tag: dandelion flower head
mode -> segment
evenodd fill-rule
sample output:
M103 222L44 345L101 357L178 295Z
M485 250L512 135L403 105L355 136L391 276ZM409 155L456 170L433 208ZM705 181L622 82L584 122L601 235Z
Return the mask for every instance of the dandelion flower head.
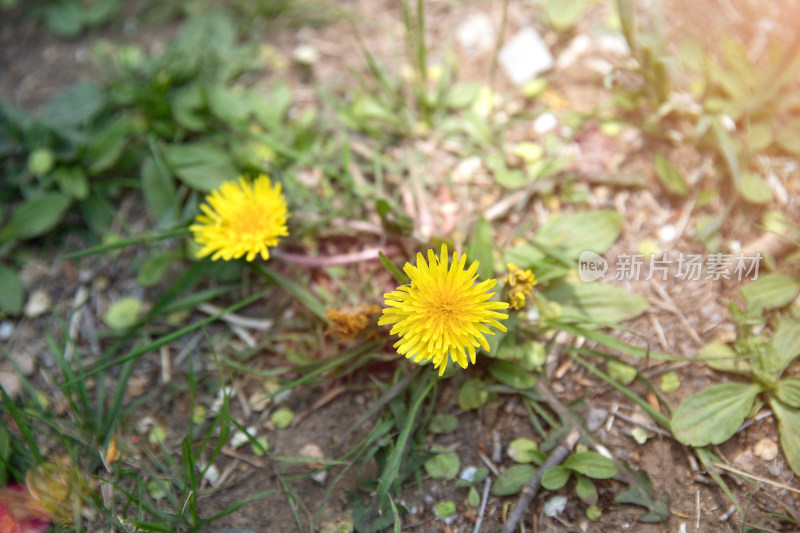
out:
M265 260L269 260L269 248L277 245L280 237L288 236L289 232L286 223L288 216L287 206L279 183L272 185L270 180L266 175L261 175L250 183L241 178L236 181L228 181L210 193L200 207L201 212L190 227L196 242L202 246L196 257L204 257L211 255L212 260L222 259L227 261L245 256L246 261L253 261L258 254Z
M507 298L510 303L511 309L518 310L524 308L526 303L526 298L531 296L533 291L533 286L537 284L535 277L531 270L527 269L524 271L512 263L508 263L507 267L509 271L505 279L507 286Z
M509 303L489 301L494 293L487 293L496 283L495 278L476 283L478 262L474 262L465 271L466 255L454 253L449 268L447 246L443 245L438 259L433 250L428 250L426 263L421 252L417 254L416 266L406 263L404 270L411 282L384 295L386 306L378 325L393 324L390 334L399 335L400 339L393 345L399 353L418 362L433 360L434 368L439 368L439 376L443 374L449 358L464 368L468 367L467 354L471 363L475 363L476 355L475 348L482 347L489 352L489 347L484 334L495 335L488 325L506 332L506 327L497 320L507 319L508 315L495 311L508 308Z

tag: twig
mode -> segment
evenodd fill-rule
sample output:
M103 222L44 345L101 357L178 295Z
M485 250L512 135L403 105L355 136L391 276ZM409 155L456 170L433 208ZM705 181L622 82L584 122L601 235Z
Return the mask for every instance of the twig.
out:
M392 248L386 250L379 248L371 248L357 252L327 256L320 256L314 257L275 250L271 250L271 254L282 260L297 266L310 267L321 267L342 265L379 259L379 253L382 251L388 256L394 253L396 249Z
M482 499L478 517L476 521L475 527L472 533L480 533L480 531L485 513L491 485L492 483L490 477L487 477L484 487L482 495Z
M522 517L539 490L544 472L550 468L560 465L566 458L575 445L579 437L579 433L577 429L573 429L564 440L550 455L543 465L538 469L536 474L532 480L523 488L519 500L511 512L500 533L513 533Z
M800 494L800 490L784 484L776 482L766 478L761 477L727 465L719 462L713 462L712 464L716 467L734 474L776 487L781 489Z
M273 320L269 319L258 319L245 317L232 313L228 313L221 316L220 319L230 324L244 328L264 331L272 327ZM208 303L203 303L198 305L197 309L208 315L212 316L218 314L223 309Z

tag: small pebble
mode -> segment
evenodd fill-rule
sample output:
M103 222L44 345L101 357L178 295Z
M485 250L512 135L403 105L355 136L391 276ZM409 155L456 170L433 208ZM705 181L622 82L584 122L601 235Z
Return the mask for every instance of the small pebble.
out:
M608 415L608 410L601 408L595 408L593 407L588 410L585 416L585 421L587 428L591 433L597 430L602 426L606 419Z
M674 225L670 224L665 224L659 231L658 237L660 241L665 243L674 241L677 235L677 231Z
M456 31L457 39L460 45L464 48L470 51L479 53L488 51L492 49L495 43L495 33L493 23L489 15L483 12L479 12L470 16L459 25Z
M538 134L541 135L553 129L557 126L557 118L551 113L543 113L534 121L533 126L534 131Z
M8 396L13 400L18 398L22 389L22 384L20 378L14 372L0 371L0 384Z
M764 438L755 443L753 447L753 454L766 461L772 461L778 455L778 447L776 443L769 439Z
M20 371L23 375L27 376L31 376L35 372L36 368L36 363L34 359L31 355L26 352L18 352L12 354L11 357L15 362Z
M554 496L545 504L544 509L544 514L549 517L555 517L566 509L567 502L567 498L563 496Z
M533 26L527 26L514 35L501 49L499 55L499 61L504 72L514 85L521 86L532 80L537 76L553 67L554 61L552 54L539 33Z
M48 293L42 289L37 289L30 297L26 303L23 310L24 315L29 318L34 318L40 316L46 312L51 308L52 302Z
M0 340L6 340L10 338L13 333L14 329L14 324L10 321L7 320L0 323Z

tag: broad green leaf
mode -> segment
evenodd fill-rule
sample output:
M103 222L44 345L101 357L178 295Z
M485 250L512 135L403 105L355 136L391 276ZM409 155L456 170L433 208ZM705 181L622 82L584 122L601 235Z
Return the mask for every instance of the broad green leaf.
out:
M782 359L780 355L771 344L765 344L753 342L752 345L755 352L750 362L752 368L755 375L764 382L771 384L775 384L780 377L782 370Z
M458 426L458 419L455 415L447 414L438 414L433 417L429 426L429 432L440 434L450 433L456 430Z
M24 301L24 287L16 271L4 265L0 264L0 311L12 315L19 315L22 309Z
M58 185L61 192L73 199L80 200L85 200L90 195L90 187L88 177L82 167L78 166L72 166L68 167L60 166L52 173L52 178Z
M617 494L614 499L618 503L628 503L638 505L648 509L648 513L638 519L643 522L660 522L665 520L670 516L669 501L667 494L657 499L654 493L651 480L645 470L639 470L632 474L632 482L627 489Z
M203 91L199 83L191 83L186 86L174 91L171 97L171 109L172 115L176 122L182 127L190 131L200 132L206 129L206 123L203 111L205 101Z
M563 462L563 466L580 473L588 477L596 479L606 479L612 477L617 474L618 470L613 461L597 452L591 451L577 452L571 455Z
M51 192L38 195L26 201L15 211L7 225L0 232L0 242L11 240L25 240L41 236L55 227L64 215L70 204L71 200L66 196L59 193Z
M718 341L714 341L702 347L698 352L698 358L703 359L709 367L720 371L737 373L746 375L751 373L751 368L747 359L739 356L731 347Z
M748 308L756 310L759 309L776 309L785 306L795 298L800 289L800 285L796 280L789 276L784 274L767 274L744 286L740 291L748 303Z
M521 390L528 389L536 385L536 378L529 373L523 370L516 364L510 361L498 360L494 360L489 368L489 373L500 382L510 387Z
M159 219L170 207L174 205L176 196L176 190L173 179L165 167L164 169L153 157L148 157L143 162L141 168L141 175L142 191L147 205L150 212L154 218Z
M611 358L607 363L607 371L609 376L624 386L630 385L636 377L637 373L637 369L634 367L625 363Z
M436 454L424 463L424 467L427 473L434 479L442 479L453 480L458 475L460 468L460 461L458 455L452 452L440 453Z
M45 148L38 148L29 153L27 164L27 168L29 172L37 176L43 176L49 173L52 169L55 163L55 156L52 150Z
M239 173L228 154L218 145L207 143L189 143L180 145L169 145L164 148L164 155L167 162L179 179L191 187L204 192L208 192L217 188L225 182L238 179Z
M291 424L295 417L294 413L290 408L286 407L280 407L274 412L270 415L270 420L274 426L278 429L286 429Z
M509 444L507 452L510 458L517 463L528 463L532 462L531 452L535 452L538 451L538 446L536 442L526 438L517 438Z
M468 494L468 500L467 498L468 504L472 507L478 507L481 502L481 497L477 490L476 490L474 486L470 486ZM0 464L0 469L3 469L2 464ZM0 481L2 481L2 477L0 477Z
M793 318L784 318L779 323L771 341L773 347L781 359L779 376L788 366L800 353L800 320Z
M489 398L489 393L485 390L483 382L478 379L468 379L461 387L458 394L458 402L459 408L465 411L477 409L485 404Z
M527 181L525 175L522 171L515 169L510 169L507 165L503 154L490 154L485 161L488 168L491 172L496 182L503 187L510 189L515 189L523 187Z
M458 82L452 85L445 95L445 101L447 106L452 109L462 109L471 106L477 98L481 87L479 83L466 81L464 82Z
M89 169L92 174L100 173L112 167L117 161L122 153L129 134L129 122L124 116L115 120L102 130L93 134L86 150L86 156L89 161Z
M800 119L792 119L777 129L776 142L779 147L788 153L795 156L800 156Z
M557 490L563 487L568 481L571 475L571 470L562 465L558 465L550 468L544 472L541 483L543 487L549 490Z
M800 411L785 405L781 402L770 398L769 403L779 423L778 428L780 435L781 447L785 458L790 467L796 475L800 475Z
M150 287L154 285L159 281L166 270L169 266L180 257L179 254L171 253L162 253L148 258L141 266L137 275L137 283L144 287Z
M790 376L779 381L777 385L776 395L779 400L788 406L794 408L800 408L800 377Z
M700 447L710 444L721 444L734 435L743 422L753 404L755 398L761 390L761 386L754 383L727 383L713 385L687 398L674 413L671 422L674 437L683 444Z
M646 310L649 306L648 299L618 287L597 283L583 283L579 284L562 284L549 289L542 294L548 300L559 304L564 317L584 319L605 324L619 323L637 316Z
M533 478L536 473L537 469L529 465L515 465L500 474L492 486L491 491L492 495L497 496L508 496L516 494Z
M79 207L86 223L91 230L97 235L103 237L109 233L112 223L117 212L114 207L105 196L97 193L93 193L85 200L79 203Z
M765 204L772 200L773 195L769 184L760 176L754 172L750 171L744 171L741 176L741 182L740 191L743 197L749 202L757 204Z
M661 379L659 387L662 391L662 392L669 393L676 391L680 386L680 378L677 373L673 372L667 372L661 376Z
M42 116L43 120L55 130L72 128L90 120L105 105L105 98L100 88L91 83L83 82L72 86L62 93L49 103Z
M477 273L480 279L490 279L495 277L495 270L492 251L493 249L493 227L489 222L481 218L476 224L473 230L472 235L467 248L467 255L469 262L478 261L479 264Z
M675 193L684 196L688 193L688 189L685 180L675 165L668 159L658 152L654 158L654 166L656 174L666 188Z
M124 297L114 303L109 307L104 316L105 323L111 328L118 331L126 329L136 324L142 307L142 302L134 297Z
M576 473L577 482L576 485L576 493L583 502L588 505L595 505L598 501L598 493L595 484L587 477Z
M217 118L226 123L231 124L240 124L246 120L249 112L249 109L241 95L237 95L231 89L220 83L207 87L206 93L208 106L211 111Z
M561 248L568 255L577 259L581 252L589 250L601 255L607 251L620 235L622 224L624 217L619 212L608 210L586 211L550 219L541 226L535 237L536 242L545 246Z
M255 117L263 126L270 127L274 127L282 123L291 106L293 99L292 91L288 84L281 82L270 90L269 94L262 95L255 91L250 91L248 94L249 104L253 112Z
M457 508L455 503L451 501L445 501L437 504L434 510L434 513L437 518L442 520L451 516L455 513Z
M236 26L228 15L220 11L212 11L191 16L181 27L175 43L177 50L189 56L196 54L207 54L210 49L219 53L226 51L231 48L235 41L236 35Z
M58 2L49 2L45 4L44 13L44 18L45 26L48 31L60 37L67 38L77 37L83 28L84 24L84 14L83 9L79 2L60 1Z
M581 16L586 6L585 0L547 0L545 7L545 13L550 24L556 31L563 32L568 30L574 26Z

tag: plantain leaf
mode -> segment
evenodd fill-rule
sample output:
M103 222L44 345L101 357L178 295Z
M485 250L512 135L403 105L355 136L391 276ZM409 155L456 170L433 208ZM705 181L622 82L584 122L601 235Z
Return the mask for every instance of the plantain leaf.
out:
M24 240L38 237L48 232L57 225L70 205L71 201L68 197L59 193L51 192L38 195L24 202L14 213L10 221L0 232L0 242L11 240Z
M778 426L782 451L787 462L796 475L800 475L800 411L791 407L785 405L781 402L770 398L770 405L779 422Z
M516 494L533 478L537 470L533 467L529 465L515 465L500 474L495 482L492 486L491 491L492 495L497 496L508 496Z
M698 447L725 442L738 430L751 408L756 397L762 389L758 383L726 383L713 385L700 392L688 397L674 413L671 422L672 430L676 439L684 444Z

